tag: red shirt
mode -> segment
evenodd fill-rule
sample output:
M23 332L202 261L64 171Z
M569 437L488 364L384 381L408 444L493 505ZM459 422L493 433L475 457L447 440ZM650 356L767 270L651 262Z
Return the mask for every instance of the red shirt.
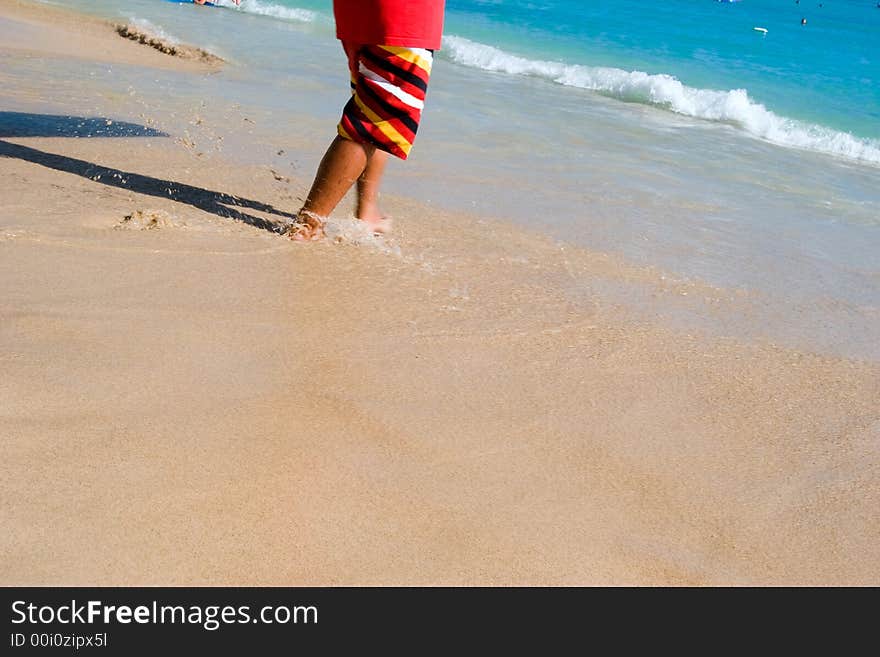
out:
M357 44L373 45L406 46L416 48L439 49L441 44L445 0L334 0L334 11L337 29L337 37L341 40Z

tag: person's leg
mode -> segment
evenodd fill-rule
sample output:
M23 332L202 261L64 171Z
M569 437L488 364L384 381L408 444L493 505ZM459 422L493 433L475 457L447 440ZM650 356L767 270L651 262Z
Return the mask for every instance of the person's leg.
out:
M375 233L383 233L390 230L390 220L383 215L379 207L379 192L384 172L388 159L389 154L377 149L369 159L364 172L358 180L357 191L357 202L355 216L366 223Z
M294 239L305 241L321 237L323 233L323 219L330 215L348 191L363 174L376 149L371 145L353 141L337 136L331 144L321 161L308 197L298 215L301 223L292 235Z
M352 79L353 95L345 107L337 129L339 134L328 149L320 165L308 197L299 214L299 224L291 230L291 238L304 241L322 237L324 220L332 212L354 183L358 181L357 217L366 222L374 232L387 232L391 222L383 217L378 206L379 191L388 155L394 155L403 160L407 159L417 131L433 60L433 51L390 46L357 46L344 43Z

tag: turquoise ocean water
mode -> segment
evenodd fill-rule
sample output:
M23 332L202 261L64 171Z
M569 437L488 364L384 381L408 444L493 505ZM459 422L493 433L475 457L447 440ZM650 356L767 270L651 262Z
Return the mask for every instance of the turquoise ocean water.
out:
M575 0L448 0L447 9L445 56L464 65L505 73L541 77L565 85L588 89L629 102L650 104L689 116L732 123L753 135L782 144L880 163L880 58L875 47L880 34L880 8L875 0L743 0L737 3L708 0L666 0L657 3L632 0L579 1ZM329 21L329 0L244 0L242 11L284 18Z
M391 166L386 189L427 202L523 223L564 240L724 287L764 294L779 323L823 346L857 345L850 351L880 356L880 50L880 11L875 0L667 0L663 2L546 0L448 0L444 46L436 63L423 124L411 160ZM167 99L144 110L168 132L196 134L197 128L180 118L206 103L220 116L232 104L253 119L246 127L219 119L227 155L309 178L329 139L348 92L344 59L334 37L331 0L244 0L237 10L226 0L213 10L164 0L49 0L55 4L132 22L168 38L204 46L231 61L221 73L200 78L142 72L122 66L89 70L90 88L71 84L70 94L82 94L84 108L98 113L130 112L132 100L149 94ZM76 64L57 61L43 73L55 96ZM131 87L130 99L106 90Z
M742 0L735 2L711 0L668 0L652 3L636 0L579 1L575 0L448 0L444 57L463 66L511 75L542 78L562 86L585 89L626 102L650 105L685 116L732 124L752 136L786 146L826 153L857 161L880 164L880 59L875 44L880 35L880 9L876 0ZM216 0L221 9L332 30L332 0L246 0L236 9L229 0ZM56 0L52 4L69 5L104 14L138 13L166 27L176 22L167 0Z

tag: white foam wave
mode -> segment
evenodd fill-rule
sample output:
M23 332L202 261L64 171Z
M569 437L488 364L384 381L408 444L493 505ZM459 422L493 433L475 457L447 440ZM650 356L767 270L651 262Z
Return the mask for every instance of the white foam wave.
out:
M148 20L134 16L128 16L128 22L142 32L170 44L180 44L181 40L170 34L160 27Z
M595 91L624 101L651 104L684 115L707 120L729 122L739 126L750 135L783 146L808 150L880 165L880 141L859 138L847 133L777 115L761 104L750 99L745 89L722 91L689 87L670 75L656 74L605 67L593 67L529 59L514 55L494 47L454 36L446 36L444 40L444 50L453 61L470 67L516 75L541 77L563 85Z
M215 4L225 7L237 9L243 12L267 16L291 21L302 22L314 22L317 16L316 12L300 8L292 8L274 4L260 0L242 0L241 4L237 6L230 0L214 0Z
M335 244L348 244L363 247L389 255L401 256L400 248L395 244L373 233L365 222L355 219L347 219L331 217L325 219L324 230L328 240Z

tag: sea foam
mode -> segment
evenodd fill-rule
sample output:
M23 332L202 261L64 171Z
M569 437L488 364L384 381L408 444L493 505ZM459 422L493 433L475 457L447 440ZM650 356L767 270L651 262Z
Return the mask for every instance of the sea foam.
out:
M245 13L249 13L267 16L284 20L300 22L315 22L318 13L307 9L287 7L257 0L247 0L236 6L232 0L214 0L215 3L221 6L239 10Z
M597 67L529 59L509 53L495 47L455 36L446 36L443 45L447 57L460 64L493 72L544 78L562 85L590 90L624 101L649 104L683 115L706 120L733 123L750 135L782 146L807 150L880 165L880 140L860 139L848 133L778 115L751 99L744 88L725 91L689 87L671 75L629 71L608 67Z
M176 45L181 43L181 40L175 36L170 34L159 26L146 19L130 15L128 18L128 22L139 30L153 37L155 37L167 43Z

